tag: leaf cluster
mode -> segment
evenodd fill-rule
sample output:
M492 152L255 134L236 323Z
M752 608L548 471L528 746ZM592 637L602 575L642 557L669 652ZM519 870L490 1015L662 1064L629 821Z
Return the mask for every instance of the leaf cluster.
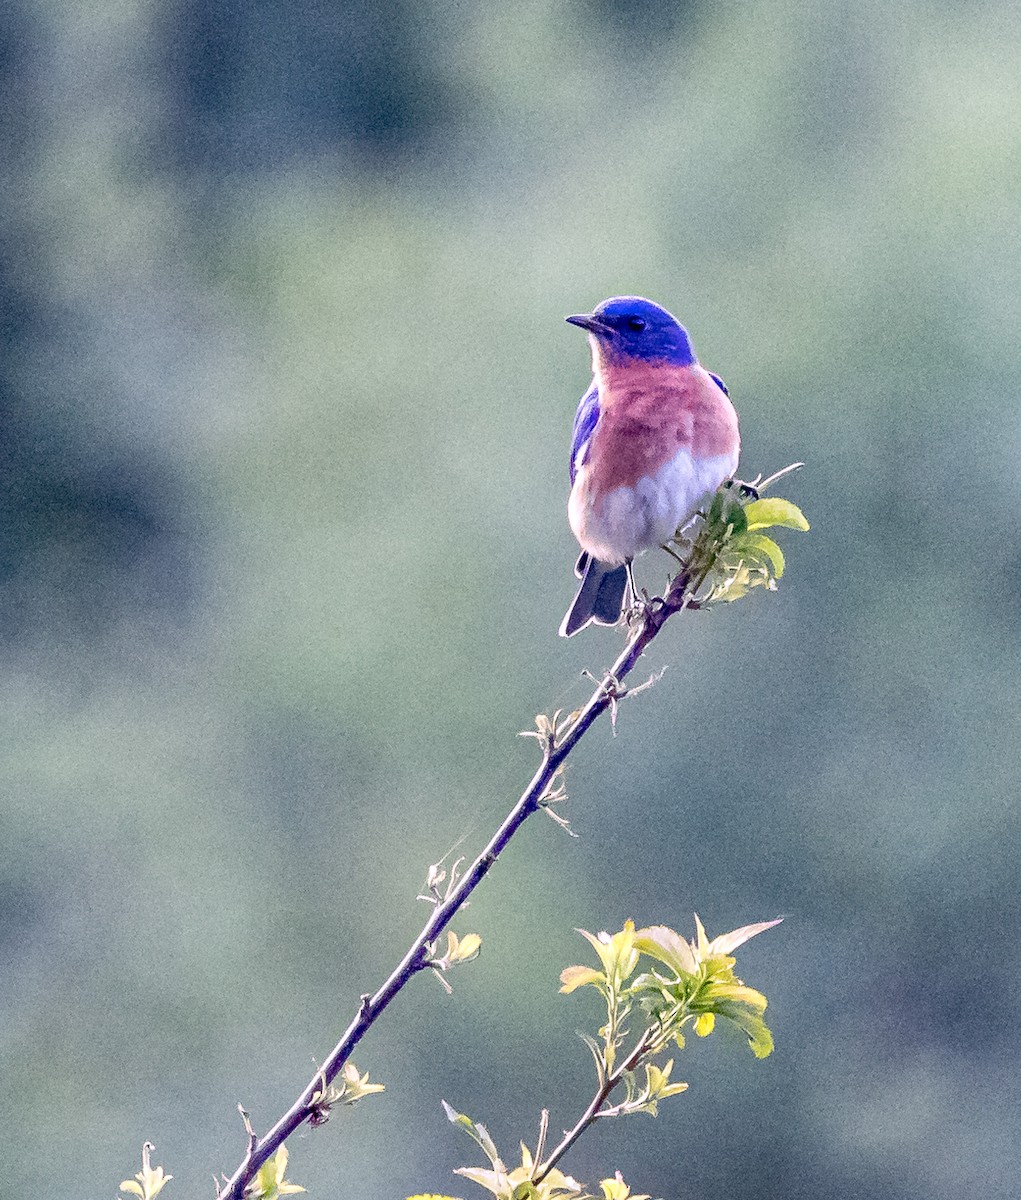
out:
M704 608L717 601L733 602L759 586L773 592L785 569L785 557L779 545L765 530L779 528L807 531L810 527L801 510L791 502L778 497L766 497L761 494L778 479L801 464L796 464L765 480L750 485L729 481L718 488L701 520L677 532L672 540L676 555L686 566L691 605Z
M309 1122L314 1126L323 1125L328 1119L332 1108L338 1104L352 1106L367 1096L385 1091L385 1085L368 1082L368 1072L361 1074L354 1062L348 1062L342 1069L339 1078L340 1082L326 1083L325 1077L321 1077L321 1087L311 1096L310 1107L314 1109Z
M657 1101L685 1090L688 1084L669 1082L673 1059L660 1066L653 1061L669 1047L685 1048L684 1030L691 1025L698 1036L709 1036L718 1016L741 1029L757 1057L767 1057L774 1044L763 1018L767 1003L761 992L745 985L734 973L735 960L729 953L754 936L778 924L778 920L749 925L710 940L696 914L696 937L689 942L667 926L654 926L637 930L630 920L619 933L594 935L582 930L600 959L600 967L570 966L561 973L561 992L570 993L583 986L592 986L605 998L607 1019L595 1038L582 1034L593 1055L600 1085L623 1082L628 1098L614 1107L600 1109L596 1115L616 1115L623 1112L645 1111L655 1115ZM636 1012L643 1017L643 1028L636 1038L629 1036L629 1025ZM646 1070L644 1086L634 1081L637 1068ZM653 960L646 970L636 974L643 958ZM621 1053L626 1044L631 1047L625 1056Z
M687 1089L687 1083L671 1081L674 1059L665 1057L669 1048L684 1049L686 1028L692 1027L698 1036L710 1036L720 1018L741 1030L757 1058L766 1057L773 1049L773 1039L763 1019L767 998L737 977L732 951L754 936L778 924L778 920L751 924L710 940L697 914L695 937L689 941L665 925L636 929L631 920L616 934L581 932L595 951L599 966L572 965L560 973L562 994L590 985L604 997L607 1018L595 1035L581 1034L595 1061L598 1088L587 1110L563 1139L544 1159L548 1116L544 1112L536 1151L521 1143L519 1164L508 1168L485 1127L443 1102L449 1119L469 1133L489 1160L489 1167L462 1167L456 1172L485 1188L498 1200L649 1200L633 1196L619 1176L601 1181L602 1198L594 1197L578 1182L555 1166L569 1147L597 1119L642 1112L655 1116L660 1102Z

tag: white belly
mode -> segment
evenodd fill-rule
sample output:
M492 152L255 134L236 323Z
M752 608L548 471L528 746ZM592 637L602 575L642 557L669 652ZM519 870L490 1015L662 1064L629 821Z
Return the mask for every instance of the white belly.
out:
M581 547L603 563L617 565L645 550L664 543L693 516L707 496L736 470L738 456L729 454L697 459L686 449L682 449L655 474L643 477L634 487L619 487L601 496L592 496L587 465L579 468L569 500L568 511L571 527Z

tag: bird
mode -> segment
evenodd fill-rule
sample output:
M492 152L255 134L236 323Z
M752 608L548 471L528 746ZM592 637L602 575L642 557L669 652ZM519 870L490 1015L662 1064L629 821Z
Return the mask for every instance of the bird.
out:
M568 519L581 551L574 573L582 581L558 632L568 638L593 623L611 626L620 622L626 589L637 600L631 565L636 555L667 541L696 514L704 500L737 470L740 447L738 417L722 379L699 364L686 329L668 310L641 296L615 296L604 301L590 313L567 316L566 321L587 331L591 348L593 379L577 407L572 434Z

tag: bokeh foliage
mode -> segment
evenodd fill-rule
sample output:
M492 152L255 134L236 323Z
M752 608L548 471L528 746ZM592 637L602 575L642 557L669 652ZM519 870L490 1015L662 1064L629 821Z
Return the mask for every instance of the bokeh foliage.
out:
M314 1195L447 1192L460 1155L438 1101L485 1113L497 1141L513 1145L540 1106L571 1113L589 1067L549 986L574 953L572 927L619 928L628 917L683 925L694 906L715 929L781 911L783 932L748 953L782 1049L763 1064L692 1047L692 1101L626 1133L594 1131L567 1167L593 1179L611 1163L649 1194L923 1197L1010 1193L1017 1175L1017 738L1019 267L1016 245L1021 29L1006 1L618 5L591 0L393 5L372 16L345 4L14 0L1 13L0 638L3 698L0 1030L7 1187L45 1197L111 1194L149 1137L182 1193L194 1194L244 1149L236 1102L264 1129L422 922L412 903L425 869L464 833L476 845L517 793L532 764L516 733L535 711L573 706L617 643L612 633L561 644L553 633L571 595L573 546L564 515L568 427L588 370L585 347L560 318L616 292L639 291L668 304L689 326L702 359L726 378L742 418L746 474L807 461L788 493L812 518L780 595L673 621L649 666L672 669L584 751L570 774L572 841L544 822L515 845L470 910L487 950L447 996L424 978L358 1054L388 1092L291 1147L292 1170ZM652 588L668 568L647 555L639 575Z

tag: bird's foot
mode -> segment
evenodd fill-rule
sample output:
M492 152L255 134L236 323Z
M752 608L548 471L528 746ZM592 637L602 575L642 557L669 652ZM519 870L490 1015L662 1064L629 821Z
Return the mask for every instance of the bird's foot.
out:
M631 594L630 603L624 608L624 618L629 628L632 628L660 610L665 602L663 597L650 597L646 590L643 588L640 595Z

